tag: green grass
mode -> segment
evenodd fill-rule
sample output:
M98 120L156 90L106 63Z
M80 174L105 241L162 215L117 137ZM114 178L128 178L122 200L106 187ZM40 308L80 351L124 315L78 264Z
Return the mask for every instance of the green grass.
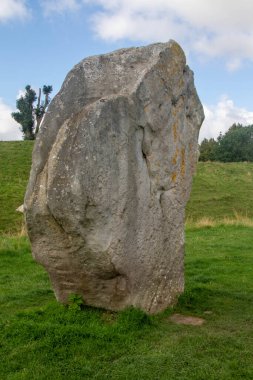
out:
M0 142L0 218L0 233L4 232L7 233L20 231L23 219L23 215L15 211L22 204L29 174L31 163L31 155L33 146L33 142L27 141L20 141L18 142Z
M197 173L194 178L191 196L187 206L186 216L195 221L207 216L216 220L226 217L233 218L236 213L245 216L253 218L253 197L251 196L253 189L253 163L238 163L198 162Z
M156 316L149 317L139 310L130 309L117 313L86 307L79 311L77 307L67 308L57 303L46 273L33 259L27 238L14 236L20 231L23 217L15 211L23 201L31 160L32 142L0 142L0 296L0 380L96 379L131 380L226 380L253 379L253 228L237 225L225 225L197 228L193 223L186 228L186 288L176 307ZM250 196L253 188L253 164L245 163L228 164L214 163L199 163L197 174L194 179L192 194L187 207L187 218L195 221L205 218L219 220L239 214L253 218L253 200ZM205 318L205 324L200 327L177 325L168 320L173 312Z
M137 310L129 309L118 314L87 307L80 311L71 310L59 305L55 300L46 273L32 259L26 238L1 238L0 243L1 324L0 329L1 344L0 379L35 379L122 379L137 380L146 379L209 380L253 379L253 281L253 228L229 226L221 226L216 228L188 229L186 249L186 290L174 310L170 309L156 317L149 317ZM177 325L168 320L172 311L205 318L205 324L200 327Z

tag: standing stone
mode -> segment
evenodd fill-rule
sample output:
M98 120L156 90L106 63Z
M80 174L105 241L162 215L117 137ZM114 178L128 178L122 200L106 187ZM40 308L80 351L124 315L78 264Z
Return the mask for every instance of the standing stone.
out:
M122 49L109 54L87 58L74 67L67 76L60 91L54 98L44 119L33 153L33 163L25 201L26 220L34 258L45 267L49 274L57 299L66 304L70 293L80 294L86 304L113 310L118 310L132 305L150 313L156 313L175 303L178 296L184 290L184 213L190 190L197 159L197 145L199 130L204 118L203 109L194 87L193 74L186 64L185 56L179 45L173 41L138 48Z

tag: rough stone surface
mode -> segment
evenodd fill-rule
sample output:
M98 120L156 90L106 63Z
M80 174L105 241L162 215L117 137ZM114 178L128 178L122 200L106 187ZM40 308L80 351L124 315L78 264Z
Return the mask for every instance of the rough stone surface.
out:
M33 153L33 163L25 201L26 220L34 258L48 270L57 299L66 303L71 292L81 295L87 304L114 310L118 310L130 305L140 308L150 313L156 313L173 304L184 288L183 258L184 254L184 209L190 193L193 174L196 166L198 133L204 117L202 106L195 90L192 73L186 64L184 53L176 42L171 41L138 48L122 49L109 54L87 58L74 67L67 76L60 91L53 100L43 122Z
M16 210L17 212L24 213L24 205L23 204L19 206Z

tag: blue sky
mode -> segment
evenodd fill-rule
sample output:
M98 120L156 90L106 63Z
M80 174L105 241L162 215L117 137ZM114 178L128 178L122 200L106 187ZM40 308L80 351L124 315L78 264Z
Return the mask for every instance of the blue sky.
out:
M107 52L123 47L136 46L173 39L180 43L185 51L188 63L195 73L195 84L206 113L206 119L202 128L200 137L217 137L220 131L225 132L235 121L246 125L253 122L253 25L252 21L253 7L251 0L133 0L0 0L0 45L1 49L0 72L0 140L21 139L19 127L9 115L15 108L16 99L26 84L31 84L35 90L45 84L52 84L54 89L53 96L57 93L68 71L82 59L88 56Z

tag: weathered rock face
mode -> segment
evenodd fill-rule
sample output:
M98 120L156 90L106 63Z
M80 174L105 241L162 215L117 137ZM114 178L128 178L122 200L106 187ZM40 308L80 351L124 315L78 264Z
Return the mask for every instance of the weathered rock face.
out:
M186 64L184 53L176 42L172 41L139 48L123 49L109 54L87 58L74 67L67 76L59 93L53 100L46 115L33 152L33 164L25 201L26 220L34 258L48 270L57 299L67 303L69 293L81 294L86 304L117 310L132 305L151 313L158 312L173 304L184 287L183 259L184 249L184 209L190 193L192 177L196 164L198 132L204 117L203 110L194 86L192 73Z

